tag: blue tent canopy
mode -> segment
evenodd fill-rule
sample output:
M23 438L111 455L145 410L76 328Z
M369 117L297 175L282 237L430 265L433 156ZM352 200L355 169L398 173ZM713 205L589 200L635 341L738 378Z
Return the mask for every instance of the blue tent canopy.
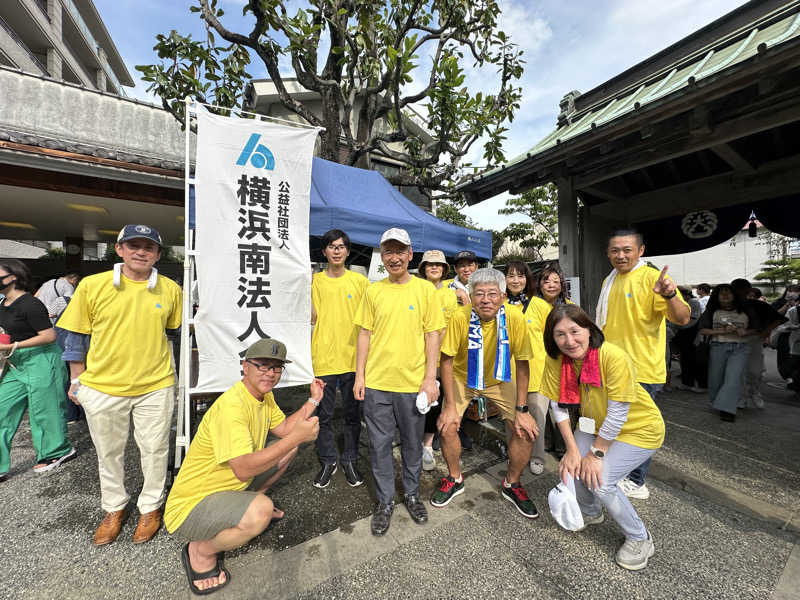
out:
M489 260L492 254L492 232L464 228L444 222L424 211L402 195L378 172L350 167L314 157L312 166L310 228L310 236L321 236L330 229L337 228L346 231L353 243L377 247L382 233L393 226L408 230L415 253L431 249L439 249L452 258L459 250L472 250L478 257ZM194 229L194 191L193 186L190 190L190 227Z

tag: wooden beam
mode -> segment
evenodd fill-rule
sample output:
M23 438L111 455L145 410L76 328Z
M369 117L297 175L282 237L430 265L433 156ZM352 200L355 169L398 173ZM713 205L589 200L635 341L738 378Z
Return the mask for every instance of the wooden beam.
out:
M712 167L708 157L706 154L705 150L700 150L694 154L697 158L701 164L704 172L705 176L709 176L712 172Z
M595 186L584 188L578 191L578 193L585 192L591 195L600 199L611 201L617 201L623 199L623 197L613 193L611 193Z
M683 179L680 170L674 160L667 160L666 164L671 175L675 183L675 184L679 184L683 182Z
M773 105L766 105L744 117L732 119L716 124L713 132L706 136L692 136L687 129L677 131L668 139L661 138L648 140L644 143L628 146L623 154L615 156L613 165L606 164L594 166L575 177L575 185L579 189L594 185L625 173L708 148L800 120L800 98L795 92Z
M708 148L736 171L751 172L756 168L743 156L728 143L724 143Z
M780 128L776 128L771 130L772 138L775 149L778 156L783 156L785 152L784 136Z
M645 167L637 171L641 176L644 180L646 184L649 188L651 190L655 189L656 187L655 183L651 176L647 170L647 167Z
M133 163L117 160L59 150L36 146L21 144L9 141L0 140L0 149L5 149L43 155L51 157L72 160L125 169L144 173L160 175L170 177L183 177L183 170L176 171L137 163Z
M557 180L558 192L558 226L559 248L559 263L566 276L579 276L579 247L578 208L576 191L570 178Z
M603 204L592 207L592 213L607 218L618 218L622 214L626 214L630 222L646 221L689 212L700 209L711 209L795 194L800 194L800 182L794 175L800 168L800 155L763 164L758 170L751 173L731 172L715 175L707 178L664 188L632 196L620 202Z
M184 191L179 189L132 183L124 181L105 179L12 165L4 165L0 171L0 184L29 188L88 195L88 196L105 197L155 204L175 206L184 206Z

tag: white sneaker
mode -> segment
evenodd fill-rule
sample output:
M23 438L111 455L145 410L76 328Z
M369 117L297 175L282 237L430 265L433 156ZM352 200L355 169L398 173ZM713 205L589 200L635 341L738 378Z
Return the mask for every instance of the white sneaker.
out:
M544 471L544 463L538 459L532 459L530 462L529 467L532 474L537 475L541 475Z
M764 401L763 397L760 392L756 392L756 393L752 395L751 400L756 407L760 409L764 409Z
M424 446L423 445L422 466L423 470L428 471L434 470L436 466L436 461L434 456L432 447Z
M652 537L648 532L648 538L645 540L626 540L615 556L617 564L626 569L631 570L639 570L644 569L647 565L649 558L653 556L655 551Z
M601 511L597 516L591 516L583 515L584 526L574 531L582 531L590 525L595 525L603 523L605 519L604 517L604 513Z
M645 482L640 486L634 483L631 479L625 478L617 484L623 492L628 498L643 499L648 499L650 495L649 489L647 487Z
M704 388L699 386L694 386L690 388L690 391L694 392L699 394L708 392L708 388Z

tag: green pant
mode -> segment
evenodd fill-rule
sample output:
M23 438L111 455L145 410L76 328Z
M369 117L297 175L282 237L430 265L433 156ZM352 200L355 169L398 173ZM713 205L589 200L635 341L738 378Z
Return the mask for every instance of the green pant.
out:
M66 373L61 357L61 351L56 343L32 348L17 349L9 359L5 374L0 382L0 474L8 472L10 465L10 449L12 440L20 424L26 408L28 409L33 445L39 461L60 457L72 450L67 435L65 415L67 406L64 391L66 380Z

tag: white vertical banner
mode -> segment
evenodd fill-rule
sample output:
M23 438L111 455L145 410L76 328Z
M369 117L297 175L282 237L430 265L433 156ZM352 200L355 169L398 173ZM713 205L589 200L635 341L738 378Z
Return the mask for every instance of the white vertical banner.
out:
M224 392L240 378L240 363L247 347L260 338L269 337L285 343L290 361L279 386L306 384L313 380L310 354L311 270L309 250L310 193L312 157L318 129L285 126L254 120L222 117L198 110L195 212L197 277L200 306L194 318L199 355L198 384L191 392Z

